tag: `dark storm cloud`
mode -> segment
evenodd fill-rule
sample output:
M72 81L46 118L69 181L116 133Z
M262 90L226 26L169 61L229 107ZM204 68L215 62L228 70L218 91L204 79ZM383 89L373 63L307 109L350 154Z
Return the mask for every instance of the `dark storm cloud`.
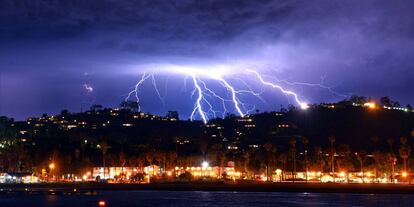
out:
M182 48L184 54L191 44L195 51L209 50L209 48L202 45L215 44L231 40L251 29L265 25L270 21L274 21L268 16L282 16L294 10L291 6L298 3L281 1L276 2L266 1L187 1L181 0L157 1L149 0L147 1L4 1L1 5L3 9L2 16L2 33L9 40L33 39L37 40L58 41L63 39L76 40L84 38L96 40L99 47L106 44L108 48L108 42L118 42L118 44L112 45L115 49L140 52L163 52L170 53ZM181 50L175 53L181 54Z
M414 98L410 92L414 78L414 1L330 1L326 0L306 1L238 0L185 0L97 1L72 0L62 1L28 1L2 0L0 4L0 22L1 52L0 61L2 81L1 85L2 97L14 94L12 82L19 77L35 85L40 96L47 96L49 86L59 80L73 89L82 90L74 86L86 81L95 82L97 87L105 88L105 92L96 91L96 101L106 104L114 103L98 93L119 95L125 93L125 89L133 83L132 77L121 77L109 86L103 84L108 77L116 77L132 65L140 63L183 61L188 62L201 60L206 63L216 64L230 60L249 60L263 63L280 78L296 81L318 82L323 75L327 84L337 86L337 90L348 94L353 93L375 97L389 95L405 103L414 102ZM21 117L33 113L37 113L49 107L33 109L31 113L20 114L15 110L10 109L11 101L1 97L0 114L8 114ZM309 91L305 88L301 92L311 101L329 101L339 99L320 92ZM79 98L68 104L61 103L58 107L72 107ZM68 87L62 91L68 94L73 91ZM123 84L126 79L130 81L130 85ZM84 73L92 74L85 79ZM65 79L61 79L61 74L66 74Z

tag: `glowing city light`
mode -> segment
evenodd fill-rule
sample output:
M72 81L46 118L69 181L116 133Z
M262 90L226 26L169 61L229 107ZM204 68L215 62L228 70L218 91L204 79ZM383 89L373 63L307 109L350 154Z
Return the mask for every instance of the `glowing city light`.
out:
M203 161L201 166L203 167L201 168L208 168L209 167L209 163L207 161Z
M106 206L106 202L104 201L99 201L98 204L100 207L102 207Z
M282 170L280 169L276 169L276 171L275 171L277 175L281 175L282 174Z
M374 102L368 102L363 104L365 105L363 106L370 108L371 109L375 109L376 107L376 103Z
M54 163L50 163L49 166L49 167L52 171L55 167L55 164Z

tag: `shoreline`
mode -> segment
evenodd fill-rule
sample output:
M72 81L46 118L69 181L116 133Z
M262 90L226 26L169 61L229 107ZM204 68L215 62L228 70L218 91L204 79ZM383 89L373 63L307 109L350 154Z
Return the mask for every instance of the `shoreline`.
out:
M41 183L37 184L0 184L0 193L38 193L61 194L93 194L100 191L137 191L141 190L146 191L222 191L245 192L286 192L309 193L341 193L364 194L414 194L414 185L402 184L360 184L316 183L248 183L232 184L210 183L165 183L143 184L118 184L96 183Z

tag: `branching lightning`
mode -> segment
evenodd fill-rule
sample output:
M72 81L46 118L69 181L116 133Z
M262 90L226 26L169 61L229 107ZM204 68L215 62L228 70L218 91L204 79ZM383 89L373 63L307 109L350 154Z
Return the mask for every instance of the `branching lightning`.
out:
M274 83L269 82L265 81L262 77L257 71L251 70L247 70L247 72L254 73L263 85L270 86L270 87L279 89L284 94L293 96L296 103L303 109L309 108L307 103L300 100L298 95L294 92L287 90L286 90L282 87L281 86Z
M242 117L244 117L245 116L241 109L240 108L240 101L237 97L237 94L240 92L236 92L234 88L223 78L220 77L219 80L224 87L231 93L231 98L234 105L234 107L239 115Z
M149 78L149 75L145 72L144 72L141 78L137 83L132 91L128 93L128 95L125 99L125 101L129 101L129 100L133 94L134 95L136 100L135 100L138 104L138 111L141 111L140 101L139 94L139 88L145 81L145 80Z
M266 80L259 71L250 69L245 70L240 73L240 70L221 66L211 68L191 67L184 66L168 65L163 68L160 73L184 77L184 89L187 90L187 85L190 81L192 86L191 97L195 97L194 105L189 116L191 120L200 119L206 124L210 118L220 116L224 117L228 113L234 112L241 117L248 115L251 111L255 109L255 105L247 104L242 101L247 96L253 96L264 102L265 102L261 96L264 91L264 87L269 87L277 90L289 97L292 97L296 105L303 109L308 108L308 104L304 101L302 97L293 91L286 89L278 83L282 83L286 85L297 85L319 87L339 96L344 96L331 88L320 83L319 84L295 82L289 82L285 80L275 80L277 81ZM150 78L156 93L164 105L164 98L157 86L156 82L155 71L150 72L152 73L144 72L132 91L130 91L124 101L132 99L138 103L139 110L141 110L139 93L140 89L146 80ZM257 89L248 84L246 80L251 81L263 87ZM212 82L218 83L213 87L209 87L208 84ZM247 75L249 76L240 76L241 74Z
M192 78L194 85L195 88L193 93L193 95L196 90L197 94L198 94L194 109L193 110L190 117L192 121L197 110L204 123L208 122L207 121L207 118L205 113L202 108L202 103L201 103L204 98L202 89L201 88L196 77L197 76L192 75Z

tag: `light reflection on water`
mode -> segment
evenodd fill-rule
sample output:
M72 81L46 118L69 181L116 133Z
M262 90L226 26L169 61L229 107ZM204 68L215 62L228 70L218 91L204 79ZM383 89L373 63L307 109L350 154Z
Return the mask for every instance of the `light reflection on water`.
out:
M353 194L315 193L292 193L270 192L219 192L191 191L186 192L172 191L103 191L94 196L80 195L53 195L37 194L33 195L25 194L0 194L0 207L54 206L55 207L80 207L87 206L89 207L98 206L98 201L102 200L106 201L107 207L154 206L224 206L228 207L235 206L327 206L379 206L383 207L388 206L414 206L414 195Z

